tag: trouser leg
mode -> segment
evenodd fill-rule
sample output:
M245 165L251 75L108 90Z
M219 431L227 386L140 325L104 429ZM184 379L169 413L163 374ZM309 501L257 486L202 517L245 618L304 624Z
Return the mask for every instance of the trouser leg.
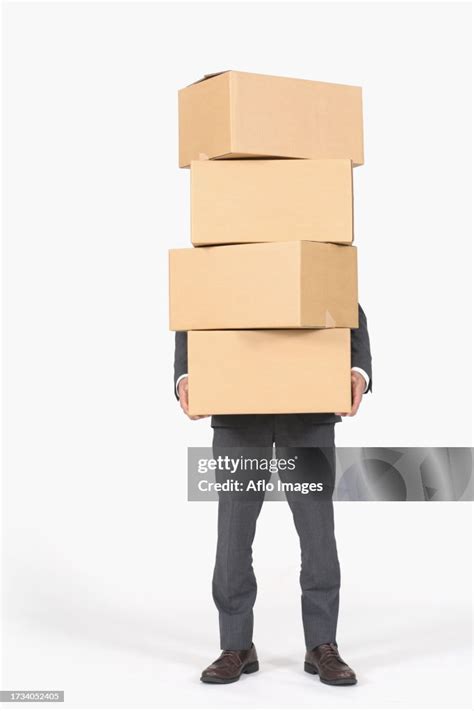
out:
M327 642L335 642L339 607L340 570L334 533L333 504L329 501L313 502L298 502L292 501L290 505L300 541L301 553L301 570L300 574L302 614L305 643L308 650Z
M296 473L287 472L279 474L282 481L298 480L303 481L323 482L327 494L320 495L286 494L300 542L301 554L301 570L300 574L302 615L306 649L312 649L322 643L335 642L339 607L340 571L334 528L334 512L332 499L335 477L334 425L317 425L307 429L303 434L300 430L297 437L291 438L291 432L279 437L284 446L278 446L277 438L276 456L292 457L297 453L299 463Z
M240 499L233 494L219 493L218 514L218 532L216 558L212 584L213 598L219 613L220 645L222 649L243 650L251 647L253 635L253 607L256 599L257 585L252 563L252 545L256 528L256 524L264 499L264 491L258 491ZM240 458L270 458L272 453L271 432L265 438L262 433L238 428L216 428L214 432L213 449L215 458L226 455L236 460ZM236 479L245 483L253 479L269 478L259 472L255 476L244 470L240 470L231 475L232 479ZM225 478L215 472L217 480ZM268 441L267 446L262 446L262 441ZM227 472L224 477L231 476Z

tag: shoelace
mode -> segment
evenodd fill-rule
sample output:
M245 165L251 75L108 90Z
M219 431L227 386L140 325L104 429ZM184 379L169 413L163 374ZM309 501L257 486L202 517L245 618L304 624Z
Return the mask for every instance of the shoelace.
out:
M342 663L345 664L339 654L338 649L336 645L332 643L324 646L324 650L321 655L320 659L321 663L325 663L329 658L333 658Z
M236 652L232 650L225 650L221 653L220 657L214 662L215 664L224 658L230 659L234 666L240 666L241 662L237 652Z

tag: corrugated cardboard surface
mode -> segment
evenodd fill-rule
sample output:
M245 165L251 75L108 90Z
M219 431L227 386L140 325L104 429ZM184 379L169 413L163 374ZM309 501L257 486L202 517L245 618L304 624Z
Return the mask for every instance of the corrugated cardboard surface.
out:
M280 242L170 250L170 329L177 330L247 328L312 328L343 327L354 328L358 326L357 269L357 252L355 247L314 242L293 242Z
M231 122L229 73L224 73L185 88L179 92L179 161L180 167L189 165L191 159L198 159L218 156L228 153L231 142Z
M305 242L301 242L301 327L342 327L357 328L359 324L358 319L358 287L357 248L349 246Z
M191 415L232 414L262 414L347 412L351 409L350 356L350 329L306 330L292 330L193 331L188 334L189 406Z
M180 167L188 166L192 160L237 155L298 158L351 158L355 166L363 163L362 91L360 87L322 82L229 71L188 86L179 92Z
M352 165L350 159L320 160L287 160L192 161L191 166L191 238L194 245L297 240L310 240L337 243L351 243L353 239L353 200Z

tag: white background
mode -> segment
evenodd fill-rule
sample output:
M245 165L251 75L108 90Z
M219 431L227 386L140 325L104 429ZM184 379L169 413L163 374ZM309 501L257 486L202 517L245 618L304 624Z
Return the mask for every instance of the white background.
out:
M330 689L302 672L303 639L299 616L298 543L286 505L269 503L262 512L255 549L255 565L260 585L255 636L263 671L235 685L219 689L198 683L199 672L218 654L217 620L209 592L215 541L215 506L186 503L186 446L210 443L209 421L187 422L173 398L172 375L173 337L167 330L167 249L189 245L189 172L177 168L177 89L207 73L228 68L363 85L366 165L355 170L356 243L359 248L360 299L368 315L374 362L374 393L366 397L359 415L337 427L338 445L471 446L470 175L470 5L454 3L208 3L66 3L7 3L4 44L6 157L5 326L6 463L4 481L4 689L66 689L67 707L136 707L470 708L470 504L337 504L336 518L343 582L338 640L343 654L358 673L360 684L348 690Z

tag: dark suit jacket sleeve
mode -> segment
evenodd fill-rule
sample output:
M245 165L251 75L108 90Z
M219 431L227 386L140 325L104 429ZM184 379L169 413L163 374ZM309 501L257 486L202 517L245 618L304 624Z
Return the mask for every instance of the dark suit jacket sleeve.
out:
M187 373L188 371L187 344L187 332L183 331L177 331L175 334L175 345L174 368L174 391L176 398L176 383L179 377Z
M359 304L359 327L351 330L351 367L358 367L362 369L369 375L370 381L368 390L372 391L372 362L368 329L366 316L361 306Z

